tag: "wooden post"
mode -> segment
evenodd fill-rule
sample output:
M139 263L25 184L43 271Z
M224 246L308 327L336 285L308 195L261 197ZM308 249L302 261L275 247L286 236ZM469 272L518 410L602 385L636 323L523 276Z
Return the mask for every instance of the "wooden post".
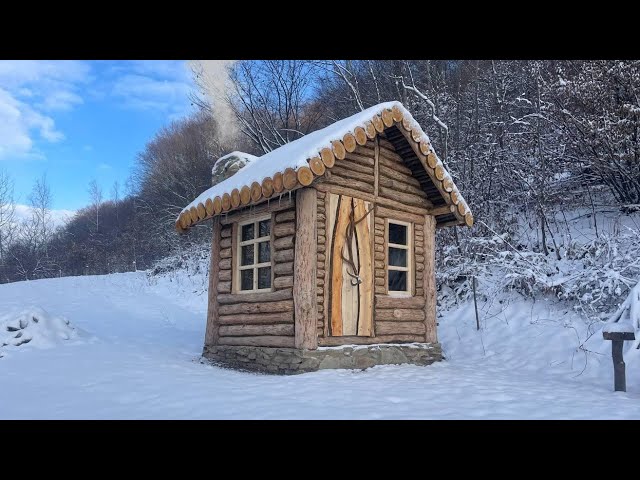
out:
M207 321L205 337L205 346L212 346L218 344L219 333L218 294L219 271L220 257L220 241L221 237L220 232L220 217L216 216L213 220L213 231L210 260L208 298L208 306Z
M425 316L426 338L426 343L437 343L436 320L436 305L435 260L435 234L436 220L434 216L425 214L424 243L425 266L423 275L425 302Z
M293 291L295 319L295 347L299 349L306 349L313 350L317 348L317 332L316 328L317 318L316 296L317 246L316 226L317 206L317 195L314 188L302 188L297 190L296 197L296 224Z
M612 341L612 356L614 367L614 390L626 392L626 381L625 364L623 358L623 345L625 340L635 340L635 334L632 332L605 332L603 334L604 339Z

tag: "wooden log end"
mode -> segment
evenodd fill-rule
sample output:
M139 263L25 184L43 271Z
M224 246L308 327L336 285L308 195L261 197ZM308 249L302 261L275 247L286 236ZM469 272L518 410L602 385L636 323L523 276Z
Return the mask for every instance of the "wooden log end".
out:
M296 172L291 168L287 168L283 173L283 185L286 190L290 190L296 187L298 181Z
M274 186L273 181L271 177L267 177L263 179L262 184L262 195L266 198L268 198L272 196L274 192Z
M205 202L205 207L207 216L213 216L214 212L213 201L211 198L208 198Z
M468 227L472 227L474 223L474 219L472 214L470 211L465 214L465 223Z
M283 191L284 189L283 180L283 176L281 172L278 172L274 174L273 179L273 185L274 191L275 193L279 193Z
M222 201L221 197L217 196L213 199L213 206L214 214L217 215L221 213L222 209Z
M193 206L192 206L189 211L189 213L192 225L198 221L197 207Z
M239 190L236 188L234 188L231 193L230 200L231 198L231 205L233 208L237 208L240 204L241 203L240 194Z
M229 194L228 193L224 193L222 197L221 202L222 211L228 211L231 207L231 198Z
M383 123L386 127L390 127L392 126L394 122L393 118L393 114L391 110L389 109L384 109L381 114Z
M371 120L375 128L375 129L378 133L382 133L384 130L384 124L382 120L379 115L374 115Z
M323 148L320 153L320 158L321 156L322 161L327 168L332 168L335 163L335 158L334 153L331 149L327 148ZM336 148L335 144L338 143L343 144L340 142L333 142L333 148ZM342 146L343 151L345 146Z
M376 130L372 122L370 121L369 121L365 123L365 132L368 139L373 140L376 136Z
M434 152L430 151L427 155L427 163L430 168L435 168L438 162L438 160Z
M357 144L361 146L365 145L367 141L367 135L363 127L356 127L354 130L354 136Z
M301 185L306 186L310 185L313 181L314 175L309 167L304 166L297 169L297 180Z
M258 202L262 196L262 189L261 184L257 182L253 182L250 187L251 199L254 202Z
M438 164L435 168L435 175L437 179L441 181L444 179L445 175L445 170L443 165L442 164Z
M320 176L324 174L326 169L326 168L320 157L316 156L314 156L308 160L310 170L317 176Z
M410 133L413 127L413 125L410 118L408 117L404 117L402 121L402 126L404 129L406 131Z
M398 122L402 122L404 115L401 109L396 105L394 105L391 110L392 114L393 121Z
M198 220L203 220L206 216L206 209L203 203L199 203L197 206L197 212Z
M245 185L240 190L240 196L241 204L243 205L247 205L250 203L251 199L251 188Z
M430 147L428 143L424 141L421 141L419 145L419 148L422 154L427 156L430 150Z
M342 142L344 145L346 151L350 153L354 152L356 148L356 140L353 134L349 133L348 133L343 136Z

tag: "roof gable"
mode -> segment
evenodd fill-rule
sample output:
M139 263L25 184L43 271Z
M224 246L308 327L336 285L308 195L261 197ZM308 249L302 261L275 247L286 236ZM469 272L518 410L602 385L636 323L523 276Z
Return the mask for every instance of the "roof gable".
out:
M298 139L255 159L231 177L206 190L182 210L176 222L176 229L181 232L196 224L220 214L245 206L262 202L286 192L309 185L326 171L345 158L346 152L353 152L357 145L363 145L383 132L410 168L434 206L433 213L436 217L439 225L473 224L473 217L468 206L435 152L428 137L400 102L387 102L370 108Z

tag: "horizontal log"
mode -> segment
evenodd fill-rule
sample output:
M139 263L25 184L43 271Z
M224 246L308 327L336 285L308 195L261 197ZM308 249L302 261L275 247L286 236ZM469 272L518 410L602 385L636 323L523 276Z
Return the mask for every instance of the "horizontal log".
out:
M332 169L332 173L334 174L343 170L348 170L352 172L355 172L370 176L373 176L374 172L373 164L369 165L365 165L358 163L347 158L345 161L337 163Z
M221 325L219 328L219 334L222 337L237 336L276 336L281 335L286 336L290 336L294 335L294 326L292 322L291 324L256 325Z
M374 263L375 268L376 270L380 269L384 269L385 267L385 262L380 260L376 260Z
M423 207L419 207L406 204L395 200L389 199L382 197L377 197L377 204L380 206L401 212L411 213L418 216L424 216L427 209Z
M316 289L316 295L319 296L323 295L324 293L324 288L321 286L317 286Z
M291 323L295 322L293 312L278 312L276 313L244 314L222 315L219 316L219 323L222 325L234 325L257 324Z
M316 248L318 253L325 253L326 249L326 245L324 244L318 244Z
M220 250L220 258L231 258L232 254L231 248L230 247L228 248L224 248Z
M384 252L383 251L381 252L375 251L374 254L374 260L379 260L384 261L386 258L386 256Z
M317 272L322 271L324 274L325 263L327 262L323 261L317 261L316 268L317 268Z
M416 296L424 296L424 289L421 287L416 287Z
M385 281L384 278L375 277L375 285L378 286L383 286L385 285Z
M289 262L294 260L294 250L292 249L287 249L285 250L279 250L275 251L273 255L273 259L276 264L279 263Z
M374 251L380 253L384 253L384 245L379 244L375 244L374 247Z
M377 227L380 226L383 228L384 228L385 222L384 218L382 218L374 217L374 220L375 228L379 228Z
M324 213L321 213L317 212L316 217L317 222L321 225L325 223L326 219L326 217Z
M414 247L414 251L416 255L424 255L424 248L418 244L416 243Z
M424 321L425 317L425 313L423 308L413 309L396 308L394 309L383 309L378 307L375 311L376 320L385 321L405 321L409 322L414 321Z
M295 235L296 231L296 227L295 222L288 222L284 223L277 223L273 228L273 232L276 238L292 235Z
M320 262L324 262L326 258L326 256L322 253L318 253L317 256L317 261Z
M228 248L232 246L232 241L231 237L225 237L227 238L222 238L220 242L220 248L223 249Z
M389 167L384 166L380 165L379 168L379 173L381 177L389 180L393 180L401 183L405 185L413 187L417 189L422 190L419 180L409 174L403 173Z
M374 277L380 278L384 278L385 276L385 270L383 269L375 269Z
M373 184L374 180L373 174L365 174L346 168L336 166L332 170L332 175L331 182L335 182L336 176L340 176L341 178L350 179L367 183L368 184Z
M275 347L294 347L295 340L295 336L255 336L251 337L247 336L245 337L220 337L218 343L220 345L254 346Z
M232 261L231 263L231 258L227 258L225 259L221 259L219 263L219 266L220 270L227 270L231 269Z
M399 203L403 203L407 206L412 206L422 208L426 211L433 205L430 202L425 196L419 196L406 192L402 192L379 185L379 196L393 200Z
M221 228L220 232L221 238L226 238L231 237L232 233L232 230L230 226L228 226L224 228Z
M324 313L324 304L322 303L318 303L317 306L317 313L321 314Z
M295 206L295 201L293 196L290 196L286 193L280 196L276 194L268 200L264 199L260 204L247 206L221 216L220 222L226 225L246 220L252 219L259 215L269 212L278 212L290 209Z
M294 237L293 235L289 235L284 237L278 238L273 242L274 248L277 250L284 250L293 248L294 244Z
M324 278L317 278L316 283L316 285L320 286L324 286L325 283Z
M394 309L398 308L405 309L417 309L424 308L425 304L425 297L396 297L385 295L375 295L375 305L376 309Z
M401 212L381 206L377 206L375 210L375 215L377 216L405 221L415 223L424 222L424 216L411 213L407 212Z
M424 264L422 263L416 263L415 266L416 270L419 271L423 271L424 269Z
M226 305L242 303L263 303L276 302L284 300L289 300L293 298L292 289L287 290L282 290L271 292L261 292L243 293L224 295L218 295L217 300L220 305ZM234 312L236 313L242 313L244 312ZM226 312L229 313L235 313L233 312Z
M326 237L323 235L318 235L317 238L317 242L324 245L326 242Z
M423 232L424 230L424 225L422 224L419 224L415 225L415 231L418 232Z
M374 162L373 153L368 151L364 155L358 151L364 147L359 147L352 153L348 153L344 160L345 162L349 162L356 163L373 168Z
M396 191L401 193L405 193L417 196L422 198L427 199L427 194L423 191L421 187L412 186L397 180L391 179L381 175L379 178L379 186Z
M231 281L232 277L231 271L230 269L228 270L219 270L219 272L218 277L220 281Z
M296 210L292 209L287 211L281 212L275 215L275 222L278 223L282 223L295 220L295 211Z
M272 313L293 311L294 307L293 300L283 300L281 301L276 301L260 303L247 303L227 304L219 306L219 315L236 314Z
M371 344L394 343L412 343L416 342L423 343L425 342L425 335L395 334L397 335L377 335L374 337L352 336L330 337L319 338L318 341L319 346L334 346L358 344Z
M375 285L374 288L374 293L377 294L385 294L386 292L386 287L384 286Z
M443 215L452 213L454 212L456 207L453 205L441 205L443 206L435 207L429 210L428 214L435 216Z
M375 328L377 335L398 335L396 334L405 335L403 334L412 335L419 335L423 336L425 334L426 330L424 322L410 322L388 321L380 321L376 320Z
M379 156L379 167L386 167L397 171L405 175L410 176L412 175L412 170L403 163L397 162L384 157L385 156Z
M353 191L368 193L373 195L374 189L374 185L366 182L357 180L344 178L338 175L334 175L328 179L323 179L323 184L335 185L347 188L351 190L351 195L357 194Z
M316 194L317 192L317 197L318 199L322 199L324 200L326 196L327 195L323 192L317 191Z
M293 280L293 276L279 276L274 279L273 284L274 288L278 289L282 289L290 287L292 287L294 282Z
M220 282L219 280L217 287L217 292L220 293L230 293L231 291L231 283L230 281Z
M424 255L415 255L415 261L418 263L424 263L425 259Z
M273 271L275 275L292 275L293 273L293 262L288 262L284 263L276 263L273 267Z
M379 235L375 235L374 238L374 243L377 244L384 244L385 242L385 241L384 237Z

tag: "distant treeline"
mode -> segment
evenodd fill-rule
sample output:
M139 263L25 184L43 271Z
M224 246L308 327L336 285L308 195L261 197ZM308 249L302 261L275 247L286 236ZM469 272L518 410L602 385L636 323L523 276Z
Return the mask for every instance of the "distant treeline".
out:
M106 202L96 182L88 187L92 202L62 228L54 232L50 222L51 195L44 179L38 181L31 196L33 218L18 224L12 216L11 179L0 175L0 278L2 282L62 275L95 274L148 268L156 260L182 250L186 243L205 242L211 228L205 224L186 236L175 235L174 222L179 211L210 184L213 161L234 149L259 155L377 103L399 99L422 125L470 205L477 221L473 229L447 229L452 241L458 245L470 235L490 235L510 231L518 218L529 221L536 251L559 256L556 215L569 204L591 208L603 199L602 192L619 208L633 211L640 203L640 61L549 61L339 60L333 61L238 61L229 68L229 88L223 92L215 90L220 83L205 67L193 71L200 91L192 96L200 108L196 115L163 128L137 157L136 165L121 199L118 185L113 188Z

